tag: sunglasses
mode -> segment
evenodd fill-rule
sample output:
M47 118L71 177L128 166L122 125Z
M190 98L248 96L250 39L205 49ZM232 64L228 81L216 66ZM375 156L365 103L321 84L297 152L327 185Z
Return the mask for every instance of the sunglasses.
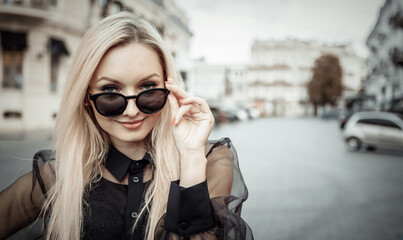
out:
M157 112L161 110L164 106L166 102L168 95L170 91L164 88L156 88L152 89L149 89L141 92L137 95L129 96L125 96L119 93L113 92L97 93L99 94L89 95L90 100L92 100L98 113L106 117L116 117L122 114L126 109L129 99L136 99L135 103L138 109L142 112L146 114L152 114Z

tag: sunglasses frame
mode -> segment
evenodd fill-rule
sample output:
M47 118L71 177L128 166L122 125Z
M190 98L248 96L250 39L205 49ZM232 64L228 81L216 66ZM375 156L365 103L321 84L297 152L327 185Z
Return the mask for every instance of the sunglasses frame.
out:
M142 112L146 114L152 114L161 111L165 105L167 100L167 97L170 92L168 89L164 88L151 88L153 89L148 89L141 92L138 95L126 96L120 93L114 92L105 92L94 94L89 94L89 97L91 101L93 101L95 107L99 114L106 117L116 117L122 115L123 113L126 109L128 104L128 100L131 99L136 99L135 103L138 109ZM120 114L112 115L105 115L100 112L96 103L97 98L104 95L117 95L123 97L125 101L125 105L124 110ZM138 98L145 93L147 93L151 91L156 91L154 90L163 91L164 93L164 103L161 108L155 111L151 112L144 112L140 106L139 108L138 102Z

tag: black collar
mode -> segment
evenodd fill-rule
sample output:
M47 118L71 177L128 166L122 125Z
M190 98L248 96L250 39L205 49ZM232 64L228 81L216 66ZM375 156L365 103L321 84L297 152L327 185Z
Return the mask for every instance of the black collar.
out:
M130 166L133 161L141 161L139 160L133 160L125 155L119 151L113 146L111 145L106 161L105 167L108 169L117 180L122 181L124 177L129 170ZM153 162L150 155L147 151L146 153L141 160L145 160L149 162Z

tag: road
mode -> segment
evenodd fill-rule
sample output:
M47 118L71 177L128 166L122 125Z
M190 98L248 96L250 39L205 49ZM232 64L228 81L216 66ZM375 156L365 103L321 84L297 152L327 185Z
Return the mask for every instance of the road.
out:
M211 135L212 140L230 136L237 150L243 175L249 190L249 198L244 204L242 216L252 228L255 239L288 240L403 240L403 150L394 152L382 150L371 152L364 151L353 153L346 151L336 120L271 118L222 125L214 129ZM0 135L0 190L31 168L31 158L37 149L49 148L51 132L46 131L17 135ZM20 234L11 239L23 239Z
M262 119L255 121L220 127L213 132L213 137L229 136L237 148L244 177L249 189L250 196L243 209L243 216L253 229L255 239L290 240L403 240L403 152L390 152L384 151L351 153L346 150L336 121L327 121L316 119L293 119L276 118L272 119Z

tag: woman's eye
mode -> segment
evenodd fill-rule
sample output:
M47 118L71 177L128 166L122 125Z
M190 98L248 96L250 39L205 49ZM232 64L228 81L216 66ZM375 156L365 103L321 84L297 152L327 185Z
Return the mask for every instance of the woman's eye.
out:
M158 85L155 83L147 83L143 84L141 88L144 90L150 89L155 87Z
M102 92L115 92L119 89L115 86L113 85L104 85L106 86L102 86L101 89Z

